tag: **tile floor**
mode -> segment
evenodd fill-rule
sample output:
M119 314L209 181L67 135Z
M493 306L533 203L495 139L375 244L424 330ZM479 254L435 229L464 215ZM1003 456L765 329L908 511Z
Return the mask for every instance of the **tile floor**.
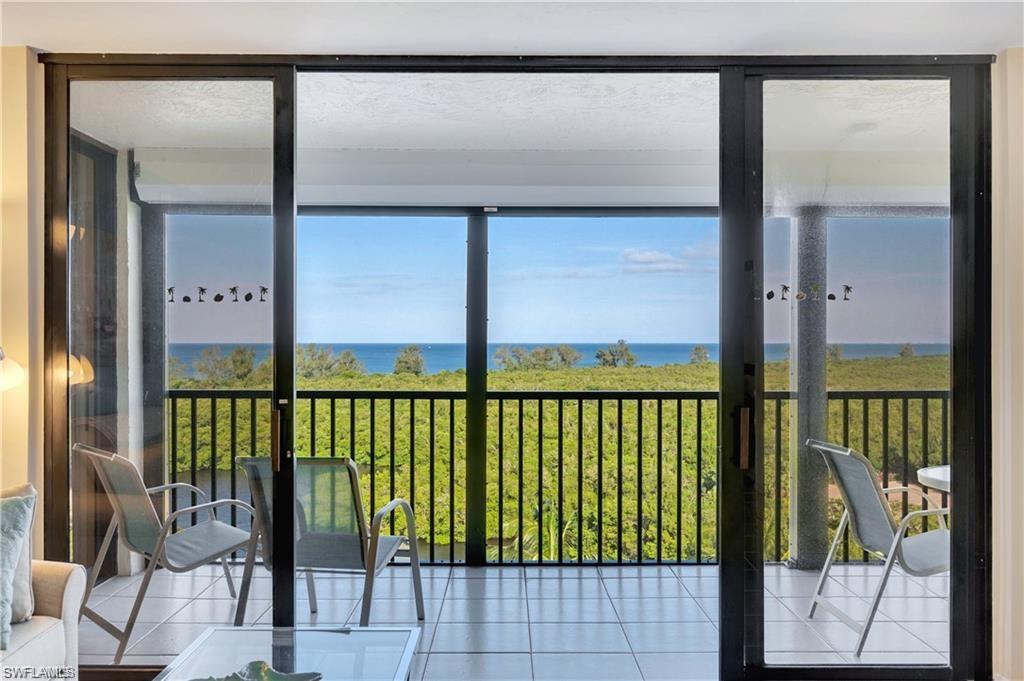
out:
M415 680L542 680L717 679L718 572L715 566L628 567L494 567L477 569L436 567L424 568L426 618L411 677ZM155 576L124 659L124 664L165 664L208 626L231 623L234 607L221 572L213 565L184 576L160 572ZM897 573L891 579L860 663L946 663L948 647L948 577L920 579ZM851 664L856 635L837 619L821 611L810 621L806 615L817 574L766 565L765 640L768 663ZM319 613L310 615L304 578L297 581L297 619L302 624L341 624L357 622L362 581L348 576L316 575ZM378 578L372 614L373 624L416 625L408 568L396 565ZM879 570L878 566L852 565L835 567L825 593L848 612L862 618ZM124 622L139 584L139 577L117 577L97 587L89 602L95 610L119 625ZM116 641L86 618L80 626L81 664L110 664ZM247 623L270 623L270 578L258 570L246 616Z

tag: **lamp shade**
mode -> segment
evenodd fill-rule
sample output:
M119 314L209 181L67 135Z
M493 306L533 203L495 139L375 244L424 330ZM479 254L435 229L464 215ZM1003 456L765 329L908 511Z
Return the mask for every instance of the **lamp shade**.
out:
M6 391L20 384L24 378L25 372L22 366L14 360L4 354L2 348L0 348L0 391Z

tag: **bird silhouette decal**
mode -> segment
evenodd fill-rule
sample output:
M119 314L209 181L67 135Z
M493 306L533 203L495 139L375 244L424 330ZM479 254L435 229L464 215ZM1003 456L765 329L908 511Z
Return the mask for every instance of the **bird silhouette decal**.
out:
M192 302L191 297L186 295L187 296L183 296L182 301L184 303L188 303Z
M172 286L167 288L167 292L169 297L168 302L170 303L175 303L174 296L175 287Z
M251 292L247 292L244 297L245 302L248 302L252 301L253 297L253 293Z
M203 296L207 294L207 290L206 287L199 286L197 287L198 291L198 298L197 302L201 303L206 301L203 300Z
M260 286L260 297L259 302L266 302L265 300L265 296L267 295L269 291L268 287L264 286Z
M238 286L231 286L229 289L229 294L233 297L232 302L238 302Z
M221 293L219 292L214 295L213 301L218 303L223 301L224 297L225 296Z
M771 300L774 298L775 294L774 289L770 289L766 294L766 298L767 300Z

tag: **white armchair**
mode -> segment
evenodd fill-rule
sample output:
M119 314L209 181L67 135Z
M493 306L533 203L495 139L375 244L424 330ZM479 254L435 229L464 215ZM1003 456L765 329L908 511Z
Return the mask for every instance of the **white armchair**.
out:
M32 565L32 586L35 606L33 616L26 621L12 626L11 640L7 650L0 653L0 669L30 667L37 669L46 668L68 667L78 669L78 618L86 584L86 571L81 565L49 561L33 560Z

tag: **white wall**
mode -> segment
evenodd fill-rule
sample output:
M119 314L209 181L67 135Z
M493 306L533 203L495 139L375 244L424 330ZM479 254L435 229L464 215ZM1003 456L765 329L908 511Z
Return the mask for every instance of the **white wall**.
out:
M1024 48L1001 52L993 70L992 97L993 119L993 400L993 539L994 671L1005 679L1024 680L1024 508L1024 394L1024 170Z
M31 481L42 494L43 266L43 68L38 65L35 52L23 47L3 47L0 51L0 126L2 130L0 137L0 197L0 343L6 353L27 369L27 378L21 385L0 395L0 487ZM42 552L42 522L35 524L34 549L38 555Z

